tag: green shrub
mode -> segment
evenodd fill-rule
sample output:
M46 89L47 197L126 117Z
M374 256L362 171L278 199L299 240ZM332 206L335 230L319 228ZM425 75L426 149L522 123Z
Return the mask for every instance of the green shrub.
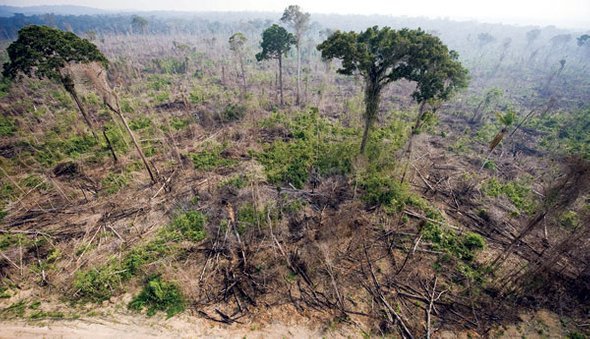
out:
M75 158L90 151L93 147L97 145L96 139L90 134L84 134L86 135L79 136L77 135L70 138L61 143L60 148L64 153L66 155Z
M126 173L117 174L111 172L105 177L101 180L102 190L107 194L113 194L117 192L122 188L128 186L128 177Z
M147 117L143 116L136 118L129 121L129 127L134 131L135 131L147 128L151 126L152 124L151 119Z
M110 142L112 146L117 154L122 154L127 152L129 147L126 141L126 134L118 126L113 123L108 123L104 125L105 127L105 131ZM105 153L110 152L107 145L105 140L102 146Z
M232 160L223 158L221 154L225 149L224 145L209 143L204 146L204 149L197 153L189 153L189 155L192 159L195 169L202 170L209 170L214 169L220 167L226 167L231 166L235 163Z
M32 189L35 188L42 191L48 189L49 185L46 183L44 179L38 176L33 174L28 176L24 179L22 181L22 186Z
M141 268L146 264L151 263L157 260L173 254L175 251L175 247L166 243L167 239L162 236L166 231L161 231L157 238L145 244L136 247L129 252L121 261L121 277L124 279L129 279L139 273Z
M246 106L239 104L231 104L227 105L222 114L222 118L223 122L231 122L241 120L246 114L246 110L247 112Z
M274 184L289 183L298 188L302 188L307 182L312 171L316 171L320 175L348 174L352 168L352 160L356 153L356 136L350 129L346 129L319 116L316 110L311 110L310 112L300 113L289 119L283 114L274 114L260 123L263 128L273 128L280 127L287 128L293 137L289 141L278 140L264 146L264 151L255 155L257 159L264 166L268 181Z
M565 228L569 229L573 229L577 228L580 224L580 219L578 215L575 211L569 211L563 212L559 220L560 225Z
M194 87L190 93L189 94L189 101L193 104L200 104L204 102L205 100L206 94L204 90L199 86L200 87Z
M471 232L461 235L450 229L447 229L440 225L428 221L422 229L423 239L432 242L434 249L448 254L455 258L469 262L473 260L478 252L485 247L485 239L479 235Z
M16 192L14 187L7 183L5 183L0 185L0 202L4 202L9 201L16 196Z
M147 308L147 316L154 316L158 311L166 312L167 317L169 318L184 311L186 304L185 300L180 290L177 285L169 282L163 281L160 276L149 277L142 291L129 303L128 307L133 310L140 311L145 308Z
M120 290L121 284L140 274L145 266L158 260L178 254L179 247L172 242L187 240L196 242L203 240L206 236L205 226L206 218L200 211L189 211L179 215L168 225L164 227L158 232L153 240L135 247L120 260L113 258L100 267L77 272L74 282L74 287L77 292L77 298L83 301L98 302L108 299Z
M12 136L16 133L17 129L16 123L14 119L7 116L1 115L0 116L0 137L5 137Z
M204 226L206 222L206 218L201 212L197 211L188 211L188 212L178 215L173 221L169 229L178 230L184 239L197 242L203 240L206 236L206 232Z
M156 91L157 91L168 88L172 83L170 79L164 76L158 75L150 75L148 79L148 87Z
M265 211L257 211L253 203L248 203L241 205L237 212L238 230L242 235L249 226L257 225L261 221L265 221L266 217Z
M161 104L169 101L170 99L170 93L167 91L161 91L153 95L153 97L155 104Z
M21 234L0 233L0 251L6 250L10 247L21 244L25 244L29 242L25 235Z
M13 318L21 318L25 315L26 309L26 301L24 300L20 300L1 310L0 311L0 318L10 319Z
M187 119L182 119L177 117L173 117L170 121L170 124L173 129L177 130L181 130L187 127L190 123L191 122Z
M491 178L483 185L482 189L485 194L492 197L498 197L502 195L509 199L519 211L523 211L528 214L534 213L535 205L531 190L525 183L513 181L506 183L501 183L495 178Z
M236 175L226 179L222 180L219 184L219 187L223 187L228 186L234 187L238 189L244 188L246 186L247 182L247 178L243 175Z
M73 285L79 298L84 301L99 302L109 299L121 285L122 279L121 272L122 270L120 266L113 262L101 267L84 271L78 271L75 276Z
M369 206L387 206L392 207L399 211L404 207L407 196L407 190L395 179L388 175L377 172L369 172L359 181L359 185L365 192L362 198Z
M0 99L6 96L8 93L10 89L11 81L6 77L2 77L2 78L0 81Z

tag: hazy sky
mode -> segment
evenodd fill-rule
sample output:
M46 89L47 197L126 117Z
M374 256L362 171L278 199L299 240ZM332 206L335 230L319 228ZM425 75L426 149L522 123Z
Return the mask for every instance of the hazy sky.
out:
M311 0L260 0L256 1L250 0L147 0L143 1L121 0L0 0L1 4L22 6L35 5L63 4L80 5L106 9L165 10L192 11L282 11L288 4L298 4L306 11L318 13L363 14L373 14L439 17L447 17L455 19L476 19L481 21L548 25L552 24L565 27L578 27L590 29L590 0L424 0L345 0L333 1Z

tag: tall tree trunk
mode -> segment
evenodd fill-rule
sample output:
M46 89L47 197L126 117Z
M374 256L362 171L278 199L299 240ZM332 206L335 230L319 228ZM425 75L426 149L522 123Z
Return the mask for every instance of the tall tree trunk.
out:
M278 58L279 72L279 82L280 100L280 105L282 106L284 105L283 90L282 70L282 56L280 53Z
M106 127L103 126L102 132L105 139L107 143L107 145L113 157L115 163L119 162L115 152L111 142L107 135L106 131Z
M243 58L243 56L238 57L240 58L239 63L240 61L240 65L242 76L243 92L243 96L245 96L247 88L246 75Z
M418 115L414 126L413 127L410 135L405 153L407 156L407 161L405 165L400 183L404 184L407 173L409 164L411 163L411 159L413 140L414 135L416 134L421 125L425 110L426 101L423 101L420 103Z
M300 105L301 101L300 100L300 94L301 68L301 59L299 42L296 47L297 47L297 79L296 98L296 105Z
M370 130L376 118L379 108L380 94L381 88L376 79L367 78L367 81L365 89L365 125L361 144L360 149L360 153L363 154L365 153L366 146L368 139Z
M116 108L107 102L106 103L107 107L112 111L117 114L122 121L128 133L132 139L134 145L144 165L150 176L152 183L156 183L156 180L144 154L141 148L127 122L124 116L122 115L119 104L119 100L116 94L112 94L116 97Z
M99 140L95 132L91 122L75 90L73 80L68 76L64 76L61 80L64 87L67 92L71 95L78 107L80 112L81 113L95 140Z
M526 227L519 233L517 237L513 239L506 249L496 257L490 266L495 268L502 264L508 257L511 254L514 247L518 242L532 231L535 227L538 224L544 219L547 214L547 210L542 210L532 219L528 223Z

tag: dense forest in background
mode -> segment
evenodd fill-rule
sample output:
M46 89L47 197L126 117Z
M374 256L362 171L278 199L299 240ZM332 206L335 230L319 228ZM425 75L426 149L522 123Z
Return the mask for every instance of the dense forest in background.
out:
M71 68L72 85L29 77L0 81L0 184L0 319L41 319L90 317L84 304L168 314L186 312L218 323L238 325L245 319L315 319L327 333L349 325L353 335L431 336L437 331L485 335L517 335L508 326L523 321L522 313L547 309L558 315L559 327L550 329L536 318L527 323L534 334L582 336L589 331L590 291L590 39L586 31L401 17L312 14L301 43L301 103L297 105L297 48L291 48L283 57L281 78L276 61L258 58L264 31L274 24L285 25L278 13L186 13L158 12L84 15L38 14L0 17L0 63L8 62L7 48L26 25L45 25L74 33L97 46L108 60L108 71L94 64ZM380 110L364 156L357 155L363 123L365 82L361 76L337 74L341 61L323 60L317 46L338 31L361 31L376 25L398 29L420 27L459 53L458 59L468 71L469 85L447 100L429 101L424 111L412 96L417 83L401 79L382 89ZM37 293L30 297L20 295L29 287ZM84 106L86 123L76 114ZM81 100L70 98L74 85ZM61 295L59 302L49 300L52 294Z

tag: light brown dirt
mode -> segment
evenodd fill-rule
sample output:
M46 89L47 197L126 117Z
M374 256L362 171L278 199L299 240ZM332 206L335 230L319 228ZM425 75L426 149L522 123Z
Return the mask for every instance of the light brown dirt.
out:
M274 323L261 327L255 323L242 325L230 326L213 324L204 320L187 316L169 319L157 318L143 318L121 315L117 315L115 319L97 319L57 320L33 322L29 321L6 321L0 322L0 338L138 338L152 337L165 338L292 338L342 337L350 335L354 336L361 336L360 332L355 333L348 331L325 331L310 328L305 324L292 324Z

